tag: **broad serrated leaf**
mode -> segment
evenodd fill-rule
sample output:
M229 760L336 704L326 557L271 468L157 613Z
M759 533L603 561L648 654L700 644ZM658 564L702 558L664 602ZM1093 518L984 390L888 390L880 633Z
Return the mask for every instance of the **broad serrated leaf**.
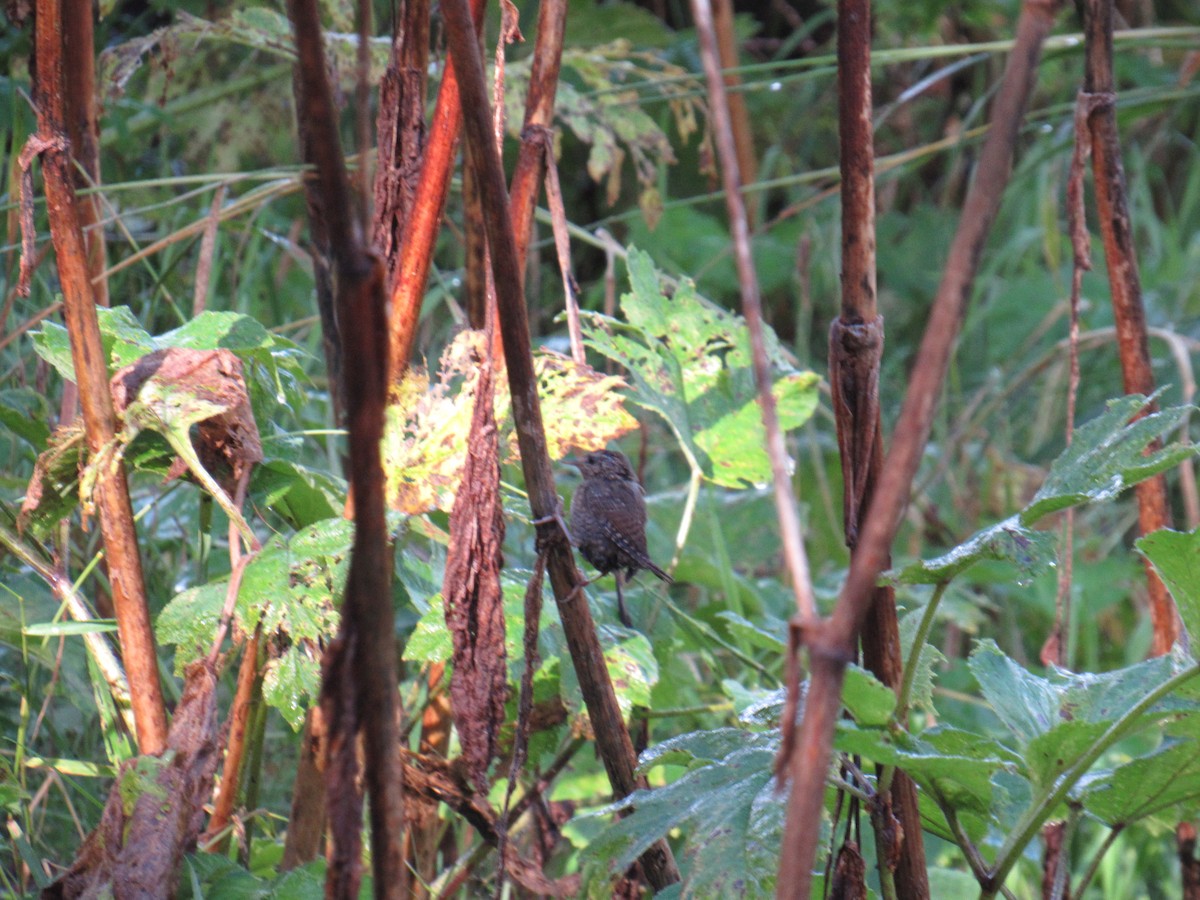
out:
M1112 826L1126 824L1139 819L1184 807L1170 817L1172 823L1193 817L1200 802L1200 717L1190 716L1167 727L1166 742L1149 753L1127 761L1082 785L1082 801L1087 811Z
M1022 525L1018 515L980 531L967 541L945 554L928 560L918 560L900 569L886 573L886 579L895 584L936 584L948 581L977 562L988 559L1010 562L1017 566L1023 579L1028 580L1048 569L1055 559L1056 539L1052 533L1034 531Z
M601 626L599 630L607 669L623 714L628 716L633 706L650 707L650 690L658 680L659 671L653 648L645 635L620 629Z
M1148 400L1137 394L1110 401L1107 412L1074 430L1072 442L1053 463L1042 486L1021 513L980 532L946 554L930 560L915 562L884 575L891 583L930 584L945 582L982 559L1009 561L1019 568L1022 578L1028 580L1046 570L1054 560L1055 537L1047 533L1034 531L1029 527L1048 514L1076 505L1107 501L1141 481L1175 465L1198 452L1192 444L1176 444L1143 456L1143 451L1154 440L1178 427L1193 408L1188 406L1173 407L1130 422L1130 418L1144 408Z
M695 441L713 463L715 482L729 486L768 484L771 477L770 464L762 449L766 446L766 434L760 405L755 398L736 411L724 416L712 425L695 435ZM815 373L806 372L784 375L775 382L772 389L781 428L788 430L799 426L810 418L817 406L819 377Z
M293 528L300 529L319 521L337 517L343 508L347 488L344 480L326 472L308 468L296 462L280 459L268 459L255 468L251 484L252 491L262 495L262 503L287 521Z
M1109 500L1136 483L1174 466L1197 452L1191 444L1171 445L1148 455L1142 453L1152 441L1177 428L1193 409L1189 406L1172 407L1129 422L1150 401L1139 395L1129 395L1109 402L1105 413L1074 430L1071 444L1053 463L1041 488L1019 516L1023 524L1030 525L1049 513L1075 505Z
M993 641L980 641L971 656L969 666L991 708L1024 747L1041 735L1075 722L1107 725L1119 719L1156 687L1181 670L1184 661L1175 655L1157 657L1116 671L1099 674L1079 674L1052 667L1044 678L1033 674L1005 655ZM1185 708L1185 701L1169 696L1149 710L1140 721L1128 723L1131 729L1169 711Z
M18 387L0 390L0 429L23 440L38 451L47 444L50 433L48 422L50 418L50 409L48 397L31 388Z
M101 343L109 373L157 349L152 338L140 324L128 306L98 307L96 311L101 333ZM48 320L33 335L33 346L38 355L52 365L65 380L76 381L67 329Z
M596 630L610 678L613 683L618 704L627 717L634 706L650 706L650 689L658 682L659 667L648 639L639 632L617 626L602 625ZM565 644L557 648L560 664L562 698L570 709L578 702L580 689L575 670Z
M1191 651L1194 657L1198 650L1197 643L1200 639L1200 529L1186 533L1163 529L1141 538L1136 543L1137 548L1153 565L1172 594L1184 626L1191 641Z
M591 815L630 811L604 829L584 850L584 876L588 896L602 896L610 879L622 872L655 841L678 828L686 875L680 891L687 896L763 897L772 895L783 822L783 801L774 784L773 765L778 746L778 734L724 729L715 732L686 735L671 743L663 758L689 753L698 761L704 753L719 753L716 759L691 769L674 782L651 791L639 791Z
M632 291L621 298L624 323L593 313L584 314L587 345L625 368L634 388L631 400L663 417L708 479L720 485L738 488L769 481L772 473L765 449L747 329L742 319L702 300L691 283L684 280L669 298L663 292L656 269L647 254L631 248L627 261ZM796 428L810 417L816 405L816 375L796 371L788 364L773 333L765 335L781 429Z
M1031 782L1037 787L1048 788L1070 767L1082 756L1095 746L1112 723L1102 721L1081 721L1069 720L1060 723L1049 731L1038 735L1028 742L1023 754Z
M414 368L397 388L388 407L383 450L390 506L410 513L436 509L449 509L462 476L478 371L484 349L480 332L461 332L442 354L436 381ZM562 457L572 448L595 449L631 430L637 423L624 409L624 396L614 389L622 380L603 375L559 355L543 351L534 359L548 444L552 457ZM496 385L496 417L510 458L516 457L517 448L506 379Z
M222 580L190 588L178 594L168 602L155 621L155 635L160 644L175 646L175 673L181 676L187 665L206 654L211 647L226 597L226 582Z
M908 701L910 708L920 708L934 713L933 700L934 668L945 662L946 658L936 646L926 641L921 647L910 689ZM912 652L912 647L924 609L918 608L901 616L899 623L902 653L907 668L910 664L909 657ZM945 611L939 606L939 612Z
M897 765L918 783L956 809L987 817L993 801L993 777L998 771L1017 768L1021 758L998 742L986 736L947 727L933 728L918 735L875 728L862 728L846 720L840 720L834 746L839 750L859 755L875 763Z

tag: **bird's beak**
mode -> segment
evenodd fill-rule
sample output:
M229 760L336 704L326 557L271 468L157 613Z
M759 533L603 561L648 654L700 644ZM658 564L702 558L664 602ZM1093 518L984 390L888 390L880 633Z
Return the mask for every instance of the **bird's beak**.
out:
M577 469L582 469L583 463L582 461L573 457L571 458L565 458L560 462Z

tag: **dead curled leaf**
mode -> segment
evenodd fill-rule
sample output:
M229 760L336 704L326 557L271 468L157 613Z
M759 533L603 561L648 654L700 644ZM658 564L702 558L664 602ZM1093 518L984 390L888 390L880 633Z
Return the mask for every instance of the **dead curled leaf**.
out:
M150 353L115 373L110 382L117 413L124 414L137 399L148 404L153 415L165 424L197 424L193 443L205 468L219 478L227 472L240 472L245 466L261 462L263 458L261 443L248 394L241 360L228 349L196 350L185 348L171 348ZM167 479L178 477L186 470L185 462L176 458Z
M194 425L190 440L202 464L229 493L238 473L263 459L260 437L250 403L241 361L232 351L173 348L152 352L116 372L109 381L115 409L123 418L122 438L127 440L144 428L162 432L173 427L187 431ZM78 479L85 518L91 510L90 488L95 479L87 477L86 467L97 464L87 454L79 421L57 428L46 451L39 455L21 509L19 524L24 529L50 496L59 501ZM166 479L182 476L188 467L183 459L176 457Z

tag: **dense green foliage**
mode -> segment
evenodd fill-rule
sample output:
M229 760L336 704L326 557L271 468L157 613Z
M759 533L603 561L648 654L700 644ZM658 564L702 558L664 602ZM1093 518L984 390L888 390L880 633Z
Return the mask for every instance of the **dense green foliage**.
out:
M1122 393L1101 247L1085 280L1076 442L1064 452L1071 247L1063 199L1073 141L1073 101L1083 71L1078 21L1066 14L1049 43L1011 184L985 255L894 568L908 655L912 735L898 733L895 695L855 669L837 749L908 769L922 788L930 864L943 897L974 887L956 841L966 835L989 860L1012 853L1012 892L1031 896L1039 883L1036 829L1050 818L1068 818L1074 881L1105 851L1092 889L1104 897L1167 896L1179 884L1171 827L1198 810L1196 661L1184 651L1148 663L1149 628L1136 537L1136 509L1122 490L1154 471L1168 469L1180 523L1196 339L1200 339L1200 14L1188 4L1163 4L1163 20L1118 36L1119 113L1147 317L1164 413L1133 426L1125 421L1142 404ZM636 626L616 626L616 595L606 580L589 591L622 707L650 723L645 772L658 790L614 805L637 810L619 821L601 767L590 752L574 752L587 730L568 650L551 608L543 613L535 702L561 700L566 718L534 733L527 771L575 753L548 793L565 838L546 859L547 875L583 872L591 891L606 896L608 880L654 838L668 834L691 890L700 896L772 891L782 819L770 769L777 746L787 620L794 611L785 581L720 195L714 194L695 37L625 3L572 3L559 103L562 178L592 363L617 367L628 386L621 391L643 434L621 441L647 483L651 556L674 558L676 586L640 581L625 592ZM101 317L111 372L148 351L176 346L233 350L245 365L263 447L246 508L265 549L246 569L237 609L239 627L269 634L263 726L243 821L250 837L238 862L198 853L186 863L182 889L196 896L317 896L321 864L283 876L278 870L298 745L297 731L318 683L320 648L335 630L351 528L341 519L343 434L331 414L306 236L282 2L200 20L219 4L190 2L100 4L103 207L114 309ZM43 314L57 300L57 275L47 260L28 298L17 297L19 149L36 126L28 101L28 33L0 27L0 119L10 135L0 180L0 526L12 532L36 462L51 447L42 505L0 551L0 789L11 845L0 864L0 892L32 891L47 879L42 860L64 866L95 822L117 765L134 754L85 645L47 586L13 548L60 567L89 599L104 601L98 529L81 527L78 444L51 434L70 361L64 330ZM847 565L832 414L809 369L824 373L827 326L838 309L836 86L828 12L741 70L760 168L747 194L757 214L754 252L773 335L771 350L819 598L831 605ZM879 296L888 331L881 393L885 433L898 409L974 158L1018 5L880 4L875 25ZM229 575L225 516L193 481L163 481L173 453L151 427L124 447L165 674L207 650ZM395 602L406 674L400 690L410 722L420 722L429 667L451 653L439 593L448 527L444 497L436 507L395 521ZM426 382L430 418L391 439L437 433L461 412L452 342L461 322L462 244L452 227L439 245L417 351L445 379ZM535 556L518 467L506 456L504 582L511 682L521 671L522 598ZM1138 546L1166 577L1193 638L1199 639L1197 534L1158 533ZM1061 522L1052 513L1076 505L1073 604L1065 658L1071 671L1046 671L1036 660L1054 618ZM527 280L537 339L565 347L560 278L547 240ZM326 2L336 71L352 97L352 3ZM525 47L510 47L509 132L521 119ZM216 209L214 266L194 298L201 235ZM604 309L606 249L613 250L620 307ZM1144 459L1146 442L1164 434L1170 444ZM522 26L535 33L535 4L524 4ZM38 205L38 251L49 244ZM456 184L447 217L461 219ZM606 427L619 428L620 411L605 410Z

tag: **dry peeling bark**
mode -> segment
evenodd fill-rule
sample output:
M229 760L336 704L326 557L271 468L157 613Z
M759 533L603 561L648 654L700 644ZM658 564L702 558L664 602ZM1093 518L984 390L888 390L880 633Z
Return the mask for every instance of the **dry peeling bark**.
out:
M450 691L454 717L470 774L478 791L487 792L487 767L495 754L497 734L504 720L507 679L503 601L500 573L503 565L502 548L505 529L500 501L498 435L494 413L494 387L492 365L482 357L463 477L450 516L450 541L443 583L446 620L454 645ZM486 338L476 345L481 357L488 352Z

